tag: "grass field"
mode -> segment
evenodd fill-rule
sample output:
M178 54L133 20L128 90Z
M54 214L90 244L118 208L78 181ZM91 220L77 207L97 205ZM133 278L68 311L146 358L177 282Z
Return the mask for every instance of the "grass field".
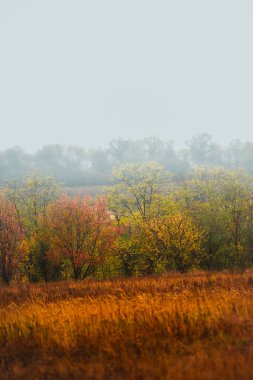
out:
M209 275L202 273L183 275L172 274L164 277L122 280L111 282L94 282L90 280L77 283L70 282L62 283L14 286L0 289L0 380L11 379L148 379L227 379L232 380L253 379L253 272L246 272L242 274L213 274Z

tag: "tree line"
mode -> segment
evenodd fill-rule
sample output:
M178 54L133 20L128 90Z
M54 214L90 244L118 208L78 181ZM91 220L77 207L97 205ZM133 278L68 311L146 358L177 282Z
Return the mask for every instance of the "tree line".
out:
M128 164L115 168L112 175L114 183L105 196L94 199L84 196L69 197L61 186L51 178L36 175L23 178L21 181L11 181L2 187L0 193L0 270L2 283L9 284L11 280L37 282L72 278L77 280L92 277L98 279L159 274L172 270L183 272L199 268L207 270L233 270L249 268L253 263L253 189L252 178L245 171L205 167L191 169L183 179L170 172L158 163L147 162L138 164Z
M192 168L200 165L204 165L214 167L235 168L240 167L245 169L249 174L253 175L253 142L247 142L243 143L238 140L232 142L226 146L222 146L214 142L211 136L205 133L194 137L187 143L183 149L176 151L171 141L165 142L156 137L150 137L143 140L123 140L121 139L110 142L108 147L103 149L101 148L86 150L81 147L73 146L50 145L46 146L34 153L29 154L25 152L20 148L16 147L0 152L0 176L1 182L6 180L21 179L26 175L33 173L49 176L69 186L100 185L112 184L113 180L111 173L114 166L130 163L137 163L154 161L160 163L163 167L181 177L185 175Z

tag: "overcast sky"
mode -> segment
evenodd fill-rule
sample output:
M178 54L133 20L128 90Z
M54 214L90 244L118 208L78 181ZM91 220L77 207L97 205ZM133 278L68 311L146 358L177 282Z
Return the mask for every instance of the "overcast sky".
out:
M33 151L46 144L77 144L86 147L105 145L108 141L119 137L135 139L155 135L167 140L173 139L178 147L195 134L208 131L218 142L225 143L232 139L253 140L253 2L241 0L199 0L163 0L0 0L0 150L17 144L29 151Z

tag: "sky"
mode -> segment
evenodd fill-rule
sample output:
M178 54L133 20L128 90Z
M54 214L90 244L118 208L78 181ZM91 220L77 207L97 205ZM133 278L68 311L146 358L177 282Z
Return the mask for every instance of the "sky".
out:
M241 0L195 0L50 0L0 0L0 150L17 145L32 152L47 144L72 144L87 147L104 146L112 139L139 139L154 135L166 140L174 140L176 147L180 147L194 135L204 132L210 133L214 139L222 144L237 138L253 141L253 51L252 47L253 27L253 2Z

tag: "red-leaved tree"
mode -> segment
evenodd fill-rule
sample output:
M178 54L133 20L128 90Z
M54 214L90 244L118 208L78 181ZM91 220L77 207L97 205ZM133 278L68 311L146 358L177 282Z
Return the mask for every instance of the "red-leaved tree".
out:
M113 248L117 237L118 229L114 224L105 199L103 198L93 201L88 197L76 197L72 199L66 196L61 198L53 204L48 207L47 212L46 227L49 246L49 250L48 255L51 260L60 260L63 258L68 258L72 264L74 278L77 280L85 277L91 273L98 264L102 264L105 257Z

